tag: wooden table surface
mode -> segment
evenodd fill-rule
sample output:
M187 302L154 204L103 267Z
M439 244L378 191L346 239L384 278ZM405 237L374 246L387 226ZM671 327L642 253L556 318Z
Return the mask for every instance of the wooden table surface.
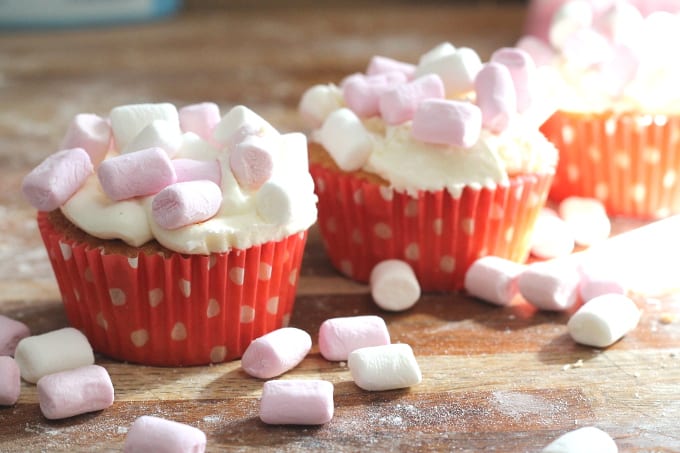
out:
M372 302L367 287L342 278L330 266L314 226L306 251L292 325L307 330L316 341L311 354L284 378L323 378L335 383L335 418L323 427L268 427L258 420L258 401L263 381L247 377L237 361L214 366L183 368L154 368L119 363L99 356L96 360L110 371L116 393L116 403L104 411L51 422L40 415L35 386L23 383L20 400L14 407L0 408L0 451L116 451L122 448L127 429L138 416L151 414L191 424L207 432L209 451L538 451L558 435L582 426L595 425L611 434L622 452L680 452L680 299L671 294L636 299L644 314L637 330L603 352L572 343L565 328L569 313L541 313L524 304L500 309L458 294L426 294L412 310L395 314L380 311ZM317 82L339 81L342 76L364 69L371 55L380 54L411 61L443 40L476 48L485 60L495 48L511 44L519 37L525 12L520 4L459 6L443 2L427 7L414 2L390 6L350 6L316 9L310 7L209 9L193 5L178 16L162 22L91 30L0 33L0 313L23 321L37 334L67 326L58 291L36 228L34 211L19 195L20 179L56 147L72 116L81 111L106 115L111 107L127 103L169 101L180 105L212 99L224 109L244 102L284 131L303 129L295 107L305 88ZM423 373L423 383L407 390L368 393L353 385L347 367L321 359L316 342L317 327L328 317L378 313L386 319L393 340L412 345Z

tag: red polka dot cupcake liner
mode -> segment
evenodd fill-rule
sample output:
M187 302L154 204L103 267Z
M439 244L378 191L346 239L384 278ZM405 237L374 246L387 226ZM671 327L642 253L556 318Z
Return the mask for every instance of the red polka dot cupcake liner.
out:
M680 212L680 117L671 117L663 115L589 115L558 112L545 123L541 130L558 148L560 155L555 177L549 197L557 202L571 195L601 200L610 215L643 218L660 218Z
M38 214L38 225L54 271L69 322L84 333L96 351L115 359L148 365L165 366L200 365L238 359L253 339L288 324L293 306L307 232L301 232L280 240L245 249L210 255L186 255L175 253L168 255L139 253L136 257L121 256L69 238L54 228L44 212Z
M403 259L412 266L424 291L454 291L462 289L466 270L479 256L494 255L521 262L527 258L530 246L530 236L540 209L544 206L552 179L552 174L535 174L513 177L508 185L499 185L495 189L466 187L457 199L445 190L435 192L423 191L414 197L366 180L349 173L342 173L312 162L309 169L315 181L318 198L318 223L326 250L334 267L346 276L361 282L367 282L373 267L384 259Z

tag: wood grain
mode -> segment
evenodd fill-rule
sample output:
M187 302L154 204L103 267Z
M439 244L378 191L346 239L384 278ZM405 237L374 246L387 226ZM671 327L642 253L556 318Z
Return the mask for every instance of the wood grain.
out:
M238 361L208 367L156 368L121 363L98 356L96 361L109 369L116 391L116 403L104 411L51 422L40 415L35 387L24 382L18 405L0 409L0 451L120 451L128 428L139 415L152 414L192 424L207 432L209 451L466 451L538 451L558 435L581 426L595 425L612 434L622 452L680 452L680 296L673 294L635 297L644 314L638 329L605 351L575 345L568 336L565 325L570 313L544 313L522 304L506 308L493 307L460 294L426 294L413 309L403 313L384 313L373 304L367 287L342 278L328 263L316 226L312 229L306 251L292 325L309 331L315 342L311 354L284 378L323 378L335 383L335 418L322 427L280 427L263 425L257 417L262 381L245 376ZM22 176L54 149L73 114L83 111L105 114L115 105L132 102L169 101L182 104L213 99L225 109L240 102L249 105L283 130L303 129L295 110L300 94L312 83L338 81L348 73L363 70L372 54L382 54L409 61L443 40L475 48L486 58L497 47L512 44L520 34L524 13L521 4L394 4L354 2L333 8L261 6L225 9L213 2L206 9L191 1L191 7L177 17L154 23L125 27L0 34L0 313L25 321L36 334L68 325L57 288L35 226L35 212L22 199L18 190ZM408 390L368 393L354 386L345 364L327 362L319 356L316 337L320 323L328 317L375 313L385 318L393 340L413 346L425 380ZM635 221L616 219L620 231L636 225Z

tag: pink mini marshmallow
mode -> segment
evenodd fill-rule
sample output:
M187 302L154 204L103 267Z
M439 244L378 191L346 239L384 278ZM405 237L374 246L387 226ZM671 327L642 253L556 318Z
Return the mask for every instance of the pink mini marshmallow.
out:
M585 262L581 267L581 273L580 296L584 303L596 297L607 294L615 294L626 295L628 288L623 272L617 268L618 265L625 266L625 264L620 264L612 263L608 266L598 266Z
M517 111L521 113L527 110L532 105L531 79L536 68L534 61L527 51L521 49L508 47L499 49L492 54L490 62L499 63L507 67L511 76L515 90L517 103Z
M197 180L171 184L155 195L152 201L152 215L157 224L163 228L170 230L205 221L213 217L220 209L223 198L221 188L213 182L208 180Z
M392 72L398 72L403 73L407 80L412 80L417 67L412 64L381 56L376 55L371 59L367 68L366 73L368 75L384 74Z
M516 47L525 51L530 55L537 66L551 65L556 55L555 51L544 41L533 36L524 36L517 42Z
M213 182L218 185L221 185L221 166L217 160L201 160L181 158L182 159L174 159L171 161L176 173L177 181L175 182L181 182L201 180L208 180Z
M625 46L615 46L612 51L611 57L600 65L600 72L602 87L613 96L620 96L626 87L637 75L640 65L640 56L630 48Z
M320 353L328 361L340 361L347 360L349 355L353 350L370 346L378 346L390 344L390 336L385 322L381 317L373 315L366 315L362 316L329 318L320 325L318 340Z
M207 439L204 432L192 426L158 417L145 415L137 418L127 433L123 449L124 453L145 453L149 452L180 453L190 452L195 453L203 453L206 447Z
M393 311L402 311L410 308L419 300L421 293L421 289L415 273L410 265L404 261L395 259L381 260L371 271L369 279L372 298L377 305L384 310Z
M274 159L275 143L270 139L254 136L249 136L237 145L234 148L229 155L229 162L231 170L239 184L243 188L249 190L257 190L267 181L271 178L274 167Z
M476 92L476 102L482 113L482 123L484 127L496 133L501 133L509 127L512 118L517 111L517 96L510 70L503 64L491 62L484 65L477 75L474 83Z
M112 133L109 121L95 114L82 113L75 116L71 122L61 143L61 149L83 148L89 155L92 163L96 167L105 157L111 143Z
M259 417L265 424L284 425L319 425L327 423L332 419L334 411L333 393L334 389L332 383L324 380L272 380L264 383L260 405Z
M311 336L303 330L291 327L285 327L273 331L252 341L245 351L241 359L243 370L251 376L263 379L268 379L282 374L292 369L299 364L310 351L312 344Z
M589 198L572 196L565 199L561 202L558 208L559 213L571 230L577 244L585 246L591 246L608 238L611 232L611 223L602 202L593 198Z
M30 329L23 323L2 315L0 315L0 356L13 356L18 342L24 338L30 336Z
M85 181L93 172L92 162L87 152L81 148L75 148L60 151L49 156L29 173L24 177L21 189L23 194L33 207L41 211L52 211L63 204L83 185Z
M517 281L519 276L527 267L526 265L495 256L485 256L474 261L467 271L465 277L464 286L466 291L471 295L484 301L501 306L508 306L519 293Z
M41 411L45 417L52 420L65 418L90 412L102 410L111 406L114 400L114 389L109 375L106 369L98 365L89 365L82 367L47 375L39 379L37 383L38 397Z
M428 99L421 103L414 114L412 126L412 136L417 140L427 143L458 146L465 148L470 148L476 143L480 136L482 123L482 114L479 107L469 102L448 100Z
M221 121L220 111L217 104L210 102L204 102L188 105L183 107L178 110L180 126L183 132L193 132L206 141L211 141L215 127Z
M368 76L361 74L355 74L348 77L342 82L342 92L344 100L347 106L357 115L364 118L375 116L379 114L379 100L381 95L392 88L407 81L406 76L400 72L392 72L388 73Z
M379 99L379 108L382 118L389 124L399 124L411 119L420 103L426 99L443 99L445 96L444 86L440 77L435 74L428 74L412 81L395 87L382 94Z
M571 308L578 300L580 280L581 276L577 267L570 263L561 263L557 261L533 262L518 278L518 289L525 300L539 309L559 311Z
M15 404L19 398L21 390L21 384L20 369L14 358L7 356L0 356L0 406L10 406Z
M175 183L177 178L174 168L167 154L162 148L155 147L116 156L102 162L97 172L100 183L102 188L109 198L118 201L140 196L145 196L154 194L171 184Z
M609 42L600 34L591 29L584 29L576 32L565 41L562 51L563 57L571 66L581 69L585 69L604 62L608 60L611 56L612 48Z
M575 245L573 232L565 221L560 218L555 211L545 208L540 211L535 223L531 238L530 249L532 255L542 259L550 259L568 255L573 251Z

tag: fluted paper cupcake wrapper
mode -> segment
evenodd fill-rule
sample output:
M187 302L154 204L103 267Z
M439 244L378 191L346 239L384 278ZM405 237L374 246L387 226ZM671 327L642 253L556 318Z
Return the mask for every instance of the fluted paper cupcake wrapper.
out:
M168 257L140 253L134 258L113 254L70 239L54 229L44 212L38 214L38 223L59 287L69 322L85 334L95 351L116 359L149 365L170 366L209 364L239 358L253 339L287 324L292 311L307 232L296 233L280 241L208 256L172 254Z
M542 131L558 148L560 156L550 197L556 201L572 196L595 198L603 202L609 214L641 218L659 218L680 212L680 118L661 115L589 115L558 112L543 125Z
M424 191L413 197L347 173L341 173L313 163L310 168L319 198L318 209L318 223L326 250L334 267L346 276L361 282L367 282L373 266L386 259L402 259L413 267L422 289L426 291L451 291L463 288L465 272L472 262L481 256L494 255L521 262L529 255L530 238L537 215L544 205L553 174L538 174L513 177L508 185L499 185L495 189L466 187L457 199L445 190L434 192Z

